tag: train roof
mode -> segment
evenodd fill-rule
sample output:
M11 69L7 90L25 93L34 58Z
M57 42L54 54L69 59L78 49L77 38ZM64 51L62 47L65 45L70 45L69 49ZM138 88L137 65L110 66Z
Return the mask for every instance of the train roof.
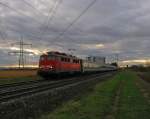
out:
M48 52L45 54L42 55L56 55L68 57L74 58L78 58L77 57L72 55L60 52L56 51L52 51Z

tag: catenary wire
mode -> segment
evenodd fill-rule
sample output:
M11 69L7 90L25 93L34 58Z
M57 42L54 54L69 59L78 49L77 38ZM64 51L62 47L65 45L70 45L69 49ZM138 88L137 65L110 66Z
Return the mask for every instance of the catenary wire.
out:
M61 37L62 36L76 23L88 10L90 8L94 5L97 0L93 0L80 14L65 28L62 32L63 33L61 33L57 36L55 36L57 37L52 40L54 41L59 40Z
M17 13L24 16L30 17L30 18L35 20L37 23L41 24L41 22L34 18L23 13L12 7L7 4L6 4L2 2L0 2L0 5L12 10Z
M40 34L41 38L42 41L42 38L43 34L44 36L45 30L47 30L49 28L49 24L53 21L52 20L55 16L56 12L63 0L56 0L54 5L51 9L50 7L49 13L47 19L46 21L45 19L45 23L44 21L43 26L46 26L44 31L44 28L42 32L42 29L40 32L41 36Z
M31 4L25 0L22 0L22 2L23 2L30 7L36 11L36 15L38 12L39 14L37 15L42 14L44 17L43 13Z

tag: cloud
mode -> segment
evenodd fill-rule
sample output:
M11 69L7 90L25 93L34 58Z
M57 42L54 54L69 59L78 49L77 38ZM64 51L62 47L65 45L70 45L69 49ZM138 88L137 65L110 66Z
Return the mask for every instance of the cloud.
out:
M63 0L55 12L52 20L48 22L48 17L50 17L49 11L55 4L55 0L25 0L26 2L23 0L1 0L1 2L7 5L7 6L0 4L0 54L1 58L0 65L17 63L16 57L10 58L9 59L8 52L11 51L10 44L14 42L18 42L22 36L25 42L33 44L33 49L26 46L27 51L32 51L37 53L49 50L57 50L67 52L69 53L68 49L71 48L77 49L76 50L75 54L80 56L93 55L101 55L105 56L110 57L117 53L118 53L121 61L128 60L135 60L141 58L149 58L150 46L150 17L149 13L150 9L149 7L150 1L146 0L138 0L134 1L126 0L99 0L89 9L87 13L82 16L64 35L60 39L56 39L57 36L62 33L65 28L80 14L91 1L92 0ZM38 56L33 57L33 61L38 62Z

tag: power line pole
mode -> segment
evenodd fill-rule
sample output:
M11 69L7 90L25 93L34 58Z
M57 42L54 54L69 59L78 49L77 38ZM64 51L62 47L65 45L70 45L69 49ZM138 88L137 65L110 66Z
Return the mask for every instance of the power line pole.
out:
M119 59L119 54L116 53L115 55L116 57L116 63L118 63Z
M24 46L31 46L32 48L32 44L28 44L23 42L23 38L22 36L20 42L18 42L11 44L11 46L18 45L19 45L19 51L8 52L10 53L8 54L14 54L18 55L19 53L19 61L18 59L19 68L22 68L20 67L24 68L25 64L25 54L31 54L31 52L28 52L24 51Z

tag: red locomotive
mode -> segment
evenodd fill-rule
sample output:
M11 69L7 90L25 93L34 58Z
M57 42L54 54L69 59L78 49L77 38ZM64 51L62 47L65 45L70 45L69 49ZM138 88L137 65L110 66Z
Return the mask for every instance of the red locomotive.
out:
M78 58L74 56L63 53L57 52L47 52L47 53L42 55L40 58L39 65L39 69L38 74L42 75L43 76L48 74L52 75L69 73L76 73L81 72L81 60Z
M105 58L103 57L92 57L85 60L78 58L75 56L70 55L68 54L57 52L48 52L45 54L41 55L39 63L39 67L38 74L43 77L50 75L50 76L54 75L55 76L62 74L67 74L84 73L101 72L112 71L117 69L117 67L110 65L105 63Z

